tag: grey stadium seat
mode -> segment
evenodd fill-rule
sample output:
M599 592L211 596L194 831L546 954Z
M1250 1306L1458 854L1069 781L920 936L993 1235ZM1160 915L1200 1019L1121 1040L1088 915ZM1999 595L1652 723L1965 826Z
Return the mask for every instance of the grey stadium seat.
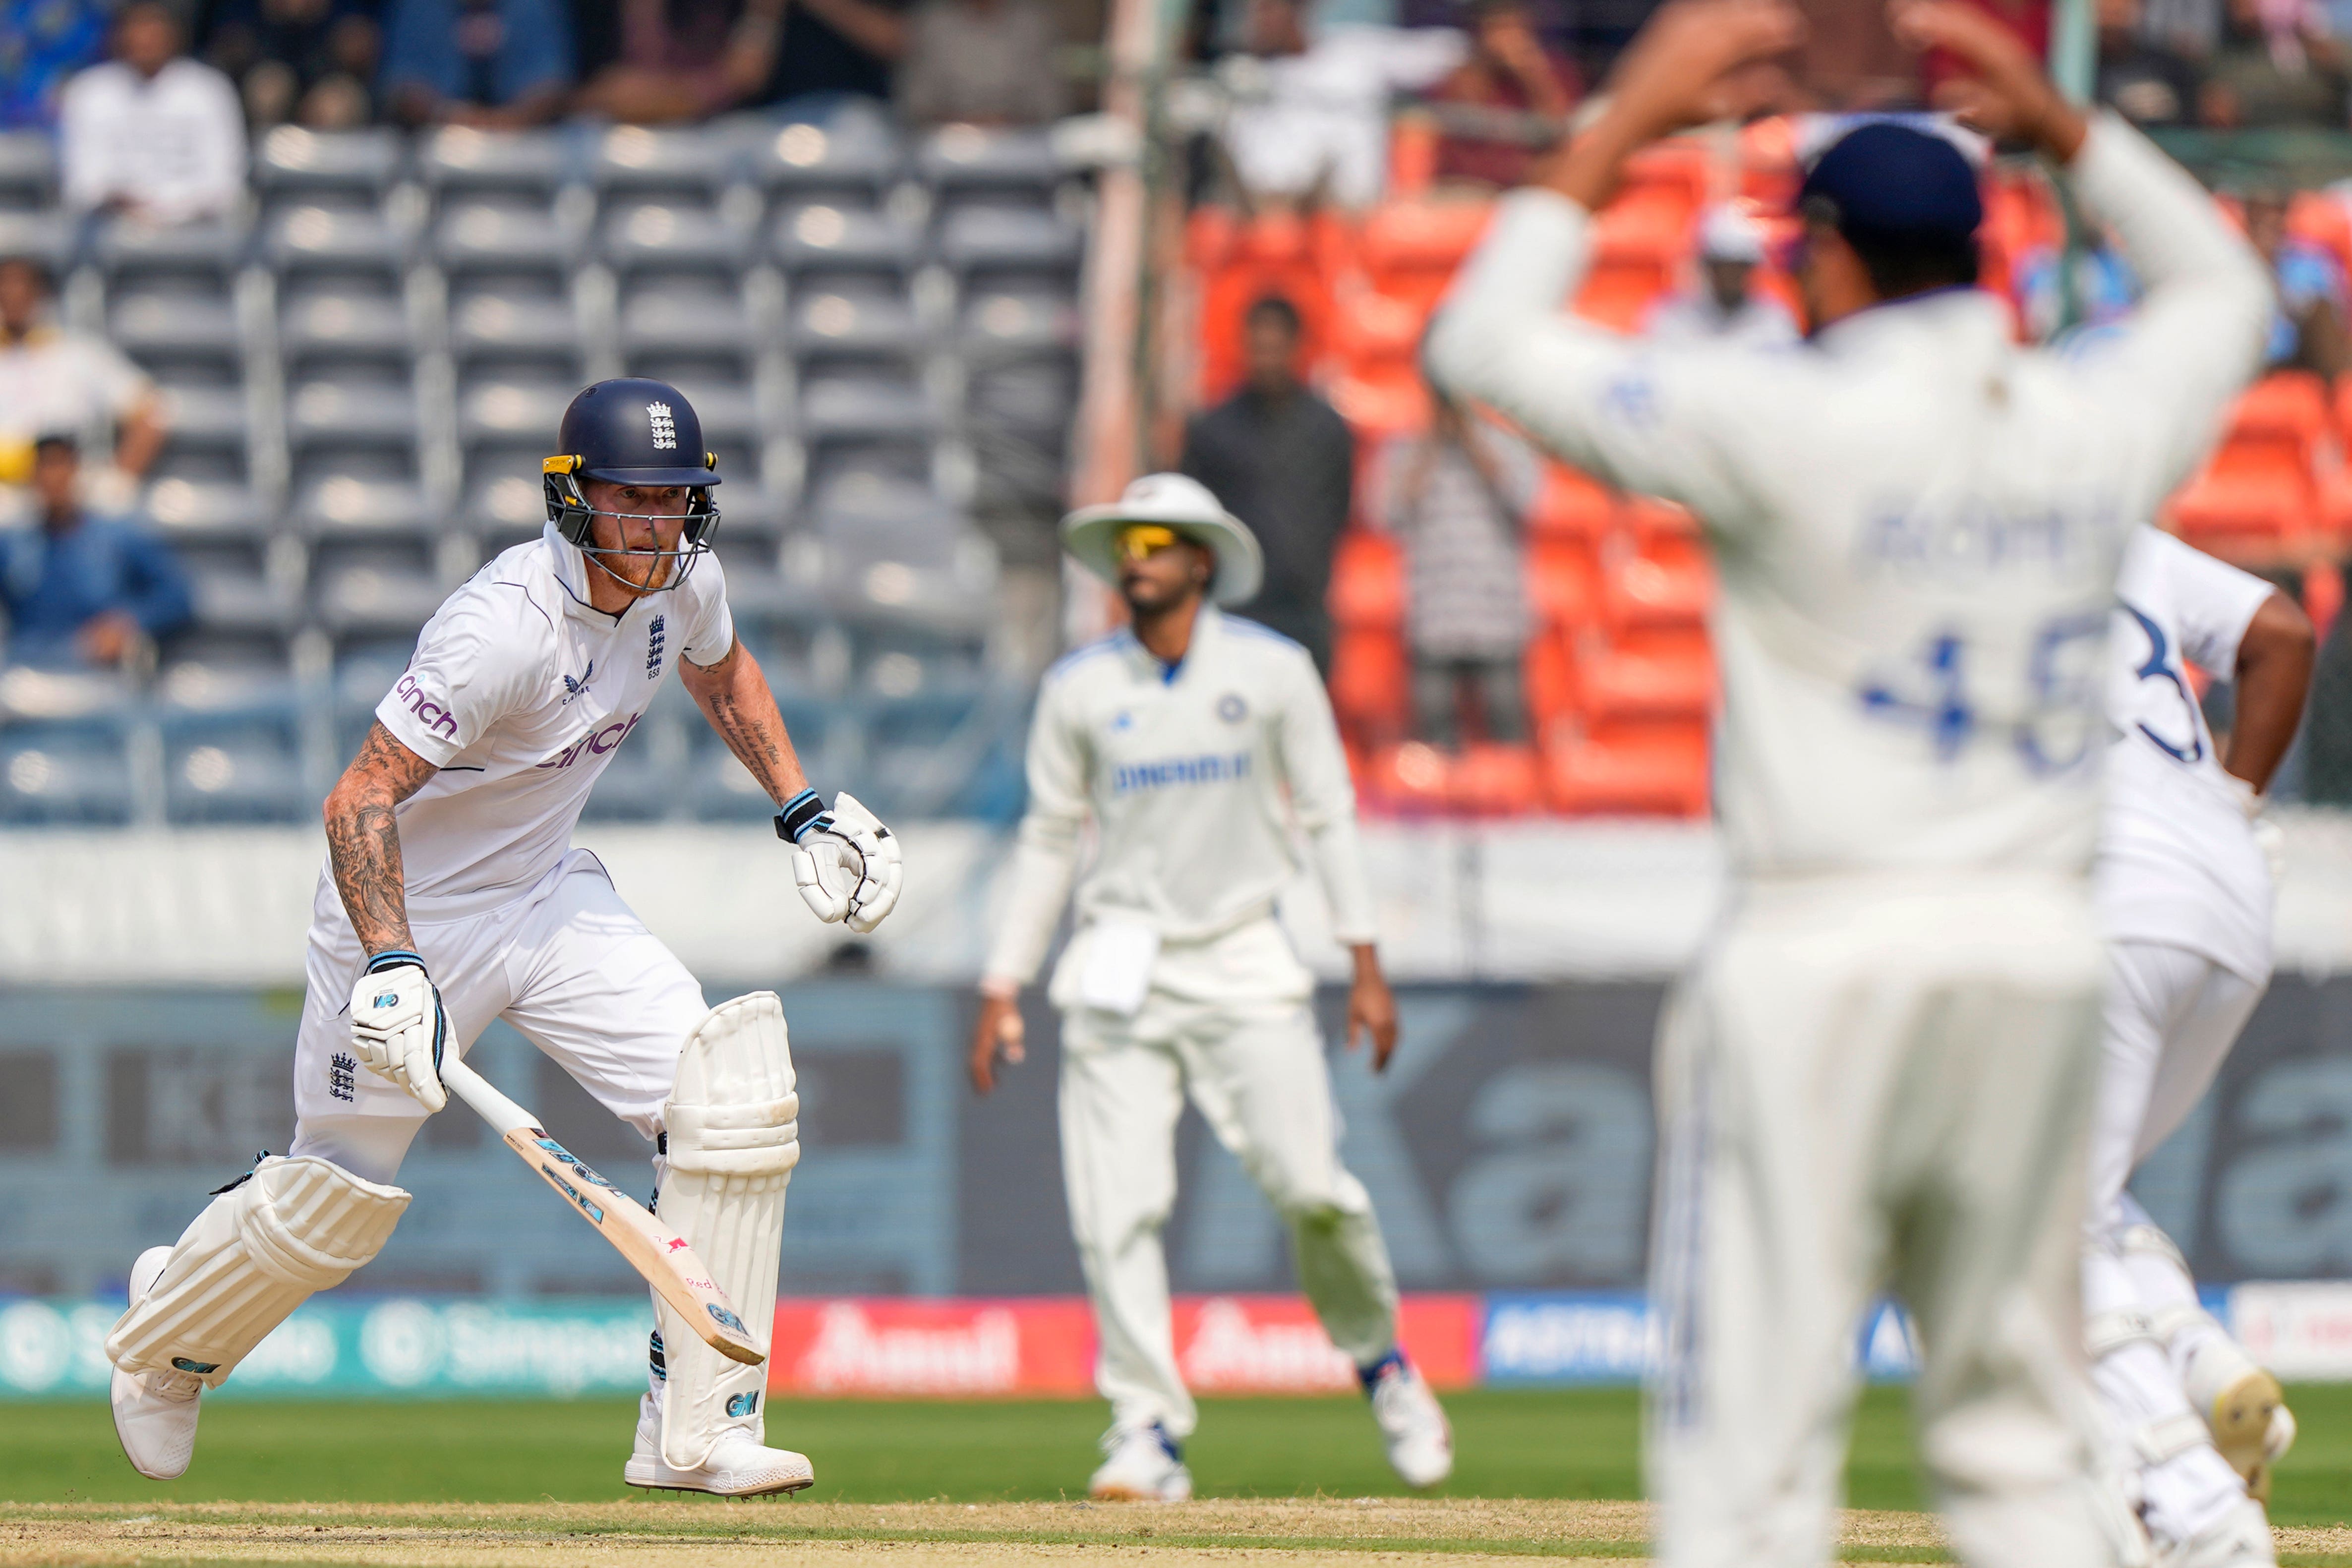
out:
M555 451L558 432L564 411L578 390L570 380L546 377L527 380L503 377L470 380L458 395L458 431L461 446L469 452L480 445L500 445L535 451L541 458Z
M607 264L623 276L644 273L680 273L731 278L739 273L749 255L749 236L711 211L667 203L637 202L619 206L607 214L601 226L598 250Z
M575 382L582 380L582 332L575 308L569 298L530 292L512 292L493 284L459 289L448 307L448 333L451 354L462 370L492 367L507 371L526 371Z
M233 715L247 713L287 714L297 699L295 669L285 635L265 629L214 629L207 627L173 638L161 663L152 689L156 702L175 712Z
M208 632L289 632L299 624L303 607L298 587L272 571L272 546L258 538L227 538L174 540L175 551L191 578L196 624Z
M798 287L814 278L832 279L878 275L904 283L922 261L923 246L920 234L882 213L821 204L791 208L780 214L770 230L770 250Z
M341 641L360 634L374 635L404 631L412 637L446 599L447 589L434 570L430 552L416 543L328 541L320 544L313 563L311 600L320 622Z
M326 446L392 449L413 453L419 427L415 389L406 380L350 379L339 378L310 381L291 390L288 401L288 441L298 456L309 450Z
M56 153L51 137L38 131L17 131L0 133L0 211L32 213L54 207L58 199L58 172Z
M226 721L206 716L164 725L164 788L166 817L173 823L290 822L308 815L311 803L302 775L299 745L289 713L286 722L273 723L251 717Z
M118 219L98 228L90 254L113 291L132 279L177 278L207 284L225 295L252 249L252 231L240 220L225 218L158 228Z
M942 207L955 206L969 199L1013 200L1031 206L1051 206L1056 186L1066 175L1052 146L1049 132L1041 128L991 128L961 123L940 126L926 138L917 152L916 166L922 180L934 191Z
M318 204L304 204L278 210L265 222L261 250L266 260L290 287L298 280L321 277L372 281L380 288L394 291L412 254L412 237L374 210L346 210Z
M751 147L750 176L779 205L799 205L813 202L867 207L877 206L905 165L905 152L895 127L880 115L844 112L826 127L803 122L766 128Z
M1084 232L1047 212L989 205L960 208L948 214L940 225L940 256L967 288L979 280L1010 277L1050 282L1076 280L1084 246Z
M129 823L132 814L132 789L128 757L120 734L95 727L12 727L0 729L0 822L28 826L68 825L118 826Z
M40 263L55 276L61 276L75 256L79 241L76 224L65 214L53 210L30 213L0 210L0 257L25 257Z
M664 277L639 281L625 287L619 311L619 343L625 357L640 350L688 352L716 357L737 367L745 377L760 348L759 332L736 284Z
M386 373L404 374L415 358L415 337L401 294L360 282L316 282L290 292L281 303L278 335L281 359L290 376L312 368L327 372L359 365L380 366Z
M271 206L299 200L344 208L376 207L400 175L404 160L399 133L386 127L324 133L292 125L278 125L262 137L253 154L252 177L256 188Z
M429 535L443 523L429 510L411 454L396 449L327 449L308 456L295 471L291 520L303 534L320 538L390 536L413 538Z
M150 485L143 504L144 514L169 538L224 538L259 537L270 531L276 517L263 498L241 484L207 483L182 478L164 478Z
M518 286L528 285L550 295L562 295L575 256L576 246L550 209L502 201L469 200L446 208L434 230L433 249L437 263L454 278L491 275Z
M903 290L887 287L866 289L805 289L796 292L788 315L787 340L793 360L804 369L847 362L911 366L929 344L912 302Z
M818 494L810 514L825 550L827 570L836 602L855 604L869 618L910 620L946 629L984 624L997 573L992 549L926 485L865 476L828 483Z
M421 139L416 151L416 170L424 183L439 198L486 193L523 197L544 205L572 173L572 162L560 134L551 131L488 132L464 127L444 127Z
M243 363L243 340L233 302L226 294L210 289L145 286L119 290L108 307L108 337L129 356L152 370L160 362L202 362L237 371Z
M589 166L589 180L606 199L646 196L708 206L734 173L736 148L730 140L703 129L658 129L638 126L614 126L598 138Z

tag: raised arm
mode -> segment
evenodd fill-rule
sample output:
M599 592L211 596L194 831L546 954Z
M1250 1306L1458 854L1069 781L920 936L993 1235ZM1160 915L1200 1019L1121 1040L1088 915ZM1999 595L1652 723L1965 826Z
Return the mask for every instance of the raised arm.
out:
M386 952L415 951L406 915L402 851L395 815L397 806L419 790L437 771L434 764L413 752L378 722L372 724L357 755L326 799L324 815L331 867L340 896L362 948L371 958Z

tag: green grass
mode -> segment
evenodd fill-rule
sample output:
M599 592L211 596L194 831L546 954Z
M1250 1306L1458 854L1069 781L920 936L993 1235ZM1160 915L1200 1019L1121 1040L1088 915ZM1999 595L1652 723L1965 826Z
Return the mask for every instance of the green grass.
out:
M93 1402L0 1406L0 1501L569 1501L635 1497L618 1479L635 1414L631 1402L322 1403L222 1399L206 1407L194 1466L178 1483L148 1483L131 1472L116 1447L105 1406ZM848 1501L1047 1500L1078 1494L1094 1462L1103 1408L1088 1401L978 1404L783 1402L770 1417L771 1437L811 1454L820 1479L810 1499ZM1448 1495L1538 1498L1638 1497L1638 1402L1631 1389L1464 1392L1449 1397L1460 1461ZM1208 1399L1188 1454L1202 1496L1392 1495L1400 1490L1384 1465L1360 1399ZM2303 1436L2279 1475L2272 1517L2282 1525L2352 1522L2352 1385L2305 1385L2290 1391ZM1853 1506L1895 1510L1920 1507L1902 1390L1872 1388L1859 1411L1848 1494Z

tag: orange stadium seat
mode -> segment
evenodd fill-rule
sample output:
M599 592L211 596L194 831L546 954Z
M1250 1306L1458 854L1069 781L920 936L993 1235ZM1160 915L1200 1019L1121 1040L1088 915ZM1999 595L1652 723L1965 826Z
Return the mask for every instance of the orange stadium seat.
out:
M1618 516L1619 501L1615 494L1581 471L1556 463L1546 465L1540 491L1529 517L1530 532L1538 535L1567 535L1594 539L1608 531Z
M1560 629L1541 628L1531 637L1522 661L1523 693L1534 731L1539 737L1550 734L1560 723L1579 711L1579 695L1571 636Z
M1613 559L1603 573L1601 604L1605 619L1613 629L1702 626L1714 596L1714 576L1706 556L1693 539L1665 538L1648 540L1639 551Z
M1685 508L1676 504L1648 497L1630 497L1625 517L1638 538L1645 542L1654 539L1696 540L1701 532L1697 518Z
M1374 750L1360 786L1367 803L1374 810L1405 815L1446 813L1452 810L1454 763L1444 752L1419 741L1382 746Z
M1493 215L1493 204L1484 200L1391 202L1374 210L1365 221L1357 247L1357 261L1382 292L1396 295L1423 293L1433 300L1482 236Z
M2347 276L2352 276L2352 212L2340 198L2323 192L2302 192L2291 200L2286 225L2290 235L2327 252Z
M1658 814L1691 817L1706 813L1709 797L1708 726L1701 719L1660 723L1601 724L1553 747L1545 757L1546 794L1555 810L1570 814Z
M2300 371L2267 375L2239 400L2222 442L2204 469L2170 500L2170 512L2183 538L2214 553L2241 558L2263 554L2307 533L2322 515L2315 467L2330 414L2324 386L2318 378Z
M1482 816L1520 815L1536 810L1543 803L1545 791L1538 756L1531 747L1480 743L1468 746L1452 763L1447 792L1456 810Z
M1580 659L1579 667L1584 708L1596 723L1612 720L1703 719L1712 713L1717 698L1717 675L1710 644L1702 625L1622 632Z
M1327 605L1336 625L1349 630L1396 631L1403 625L1409 593L1404 552L1395 538L1368 529L1351 528L1341 537L1335 551Z
M1337 378L1326 389L1328 399L1350 426L1361 449L1371 449L1390 438L1425 430L1431 420L1430 392L1419 371L1409 365L1364 367Z
M1340 628L1335 634L1328 689L1335 712L1345 732L1364 744L1375 746L1392 741L1405 731L1409 703L1409 667L1402 634L1397 631Z
M1577 538L1540 536L1528 540L1525 556L1528 598L1538 625L1554 631L1581 627L1595 620L1599 603L1598 569L1591 546Z

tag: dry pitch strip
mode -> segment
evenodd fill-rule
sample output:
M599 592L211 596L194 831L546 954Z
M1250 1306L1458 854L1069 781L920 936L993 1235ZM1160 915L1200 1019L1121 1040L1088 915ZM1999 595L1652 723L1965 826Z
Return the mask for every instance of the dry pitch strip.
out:
M465 1505L196 1504L151 1506L79 1503L0 1505L0 1568L106 1568L133 1564L378 1564L411 1568L745 1568L754 1564L928 1564L1147 1560L1168 1568L1197 1563L1466 1563L1481 1559L1540 1557L1626 1563L1643 1557L1647 1518L1641 1504L1602 1501L1411 1500L1371 1499L1204 1502L1154 1508L1077 1503L721 1504L713 1502ZM1920 1514L1854 1511L1846 1515L1841 1556L1850 1562L1948 1562L1931 1521ZM2280 1563L2303 1568L2352 1568L2352 1528L2282 1531Z

